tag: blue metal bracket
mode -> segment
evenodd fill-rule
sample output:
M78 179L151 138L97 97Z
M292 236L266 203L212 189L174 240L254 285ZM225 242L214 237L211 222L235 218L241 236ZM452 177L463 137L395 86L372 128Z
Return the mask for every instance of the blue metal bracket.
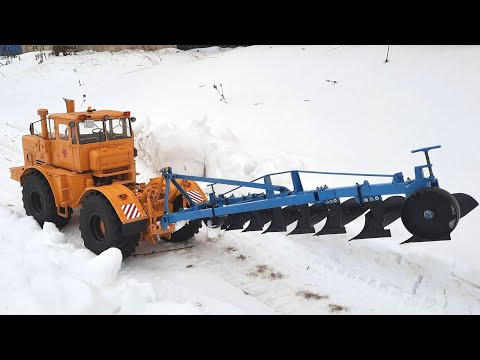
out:
M415 149L417 150L412 150L411 153L424 152L426 159L427 164L423 166L419 166L415 167L415 175L417 179L417 174L420 175L420 173L422 178L423 176L423 168L428 167L430 177L432 178L434 177L432 167L432 165L430 161L429 154L428 152L431 150L441 148L441 145L435 145L437 146L432 146L423 148Z
M191 206L195 206L195 203L188 194L178 183L175 179L170 179L171 181L180 192L187 200L190 205Z
M169 205L168 203L170 187L170 181L167 180L166 183L165 199L164 204L164 214L168 214L169 210L168 205ZM172 169L170 168L169 168L170 170Z
M282 193L288 192L290 191L286 187L282 186L267 184L261 184L257 183L234 180L217 178L203 177L187 175L179 174L175 174L171 172L171 167L168 167L168 170L163 169L161 170L162 174L165 178L172 179L180 179L191 180L201 182L210 182L216 184L234 185L244 187L256 188L265 190L278 191Z
M303 186L300 178L299 171L293 170L292 172L291 170L291 175L294 191L295 192L302 192L303 190Z
M441 148L441 145L437 145L433 146L427 147L416 149L411 151L411 153L415 153L420 152L428 153L429 149L430 150Z

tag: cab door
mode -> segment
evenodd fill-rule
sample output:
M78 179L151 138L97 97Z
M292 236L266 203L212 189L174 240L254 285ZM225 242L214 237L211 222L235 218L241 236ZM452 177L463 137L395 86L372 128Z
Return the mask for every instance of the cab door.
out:
M74 154L72 144L72 139L71 128L65 123L57 122L56 126L56 138L52 144L52 149L53 161L55 165L65 168L73 170L74 168Z

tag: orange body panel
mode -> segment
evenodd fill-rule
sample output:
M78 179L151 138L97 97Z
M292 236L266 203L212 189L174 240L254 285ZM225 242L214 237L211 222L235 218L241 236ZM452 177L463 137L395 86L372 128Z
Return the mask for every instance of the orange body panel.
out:
M133 158L133 149L129 148L124 145L115 145L117 146L103 147L93 150L89 151L89 162L91 170L97 173L112 171L116 169L122 169L127 168L134 163Z
M24 161L25 165L30 165L39 164L39 165L51 163L51 141L42 138L34 135L24 135L22 138L22 142L24 153Z
M104 186L87 188L85 192L80 197L77 202L77 206L81 207L81 204L86 196L93 191L99 191L108 199L114 208L122 223L129 223L146 219L147 215L133 191L122 184L113 184ZM128 213L124 211L125 205L135 204L135 205L138 210L138 216L127 218ZM123 194L127 195L125 199L123 199L119 196ZM137 213L134 213L132 208L132 215Z
M157 224L164 212L165 180L161 177L151 179L149 183L137 184L134 156L134 135L131 126L129 112L125 112L110 110L75 112L72 100L66 100L67 113L49 115L47 121L48 110L38 109L41 120L41 130L35 133L33 123L31 127L31 135L23 135L22 142L24 157L24 166L10 168L11 178L23 184L24 178L30 171L38 171L44 175L51 187L57 206L57 213L61 216L67 216L67 208L81 208L84 198L92 191L99 191L109 200L123 224L146 220L148 224L147 232L141 238L155 242L155 236L169 237L175 228L172 223L164 230ZM85 120L103 121L103 129L96 127L105 134L102 141L81 144L79 124ZM184 180L179 183L186 191L197 190L206 202L207 197L195 181ZM173 186L168 197L169 212L173 212L173 202L181 193ZM114 133L111 119L121 119L123 134ZM108 132L107 123L110 119L111 132ZM125 128L126 123L130 128L128 133ZM188 206L185 198L182 206ZM88 135L95 139L94 135Z

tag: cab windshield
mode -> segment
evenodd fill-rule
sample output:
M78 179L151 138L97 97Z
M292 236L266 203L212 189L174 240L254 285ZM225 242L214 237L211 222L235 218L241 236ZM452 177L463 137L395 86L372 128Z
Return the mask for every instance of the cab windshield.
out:
M85 144L92 143L101 142L105 141L104 122L103 120L86 120L83 122L79 122L78 125L79 140L80 144Z
M111 140L130 138L131 134L130 122L128 118L113 118L115 119L101 120L86 120L78 123L79 142L82 144L101 142L105 141L106 139Z

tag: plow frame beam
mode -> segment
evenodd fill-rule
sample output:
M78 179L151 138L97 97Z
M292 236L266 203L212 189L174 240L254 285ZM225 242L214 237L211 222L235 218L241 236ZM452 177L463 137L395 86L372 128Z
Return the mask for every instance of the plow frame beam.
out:
M250 182L228 179L195 176L173 173L171 166L160 170L166 182L166 190L165 199L168 199L170 188L170 182L186 197L191 207L174 213L169 213L167 205L159 223L164 230L170 224L180 221L219 217L223 217L227 215L276 208L285 206L318 203L327 205L336 203L340 203L340 198L353 198L362 206L370 202L382 200L382 196L403 194L407 196L420 189L431 187L438 187L438 181L431 172L432 165L428 156L428 150L439 148L441 146L435 146L411 151L416 152L423 151L427 157L427 164L414 167L415 178L405 180L401 171L393 174L379 174L357 173L293 170L268 174L255 179ZM373 184L365 180L361 185L357 183L352 186L330 188L326 186L311 190L304 190L300 175L302 173L326 175L378 177L391 178L391 182ZM212 191L209 195L209 201L202 203L194 203L181 188L176 179L190 180L211 183ZM272 185L271 176L288 173L291 175L293 191L281 185ZM258 194L249 194L245 196L233 196L228 197L224 195L242 187L260 189L266 192ZM232 185L237 187L222 194L216 195L212 187L216 184ZM423 172L423 168L429 168L431 176L425 177ZM264 183L255 183L261 179Z

